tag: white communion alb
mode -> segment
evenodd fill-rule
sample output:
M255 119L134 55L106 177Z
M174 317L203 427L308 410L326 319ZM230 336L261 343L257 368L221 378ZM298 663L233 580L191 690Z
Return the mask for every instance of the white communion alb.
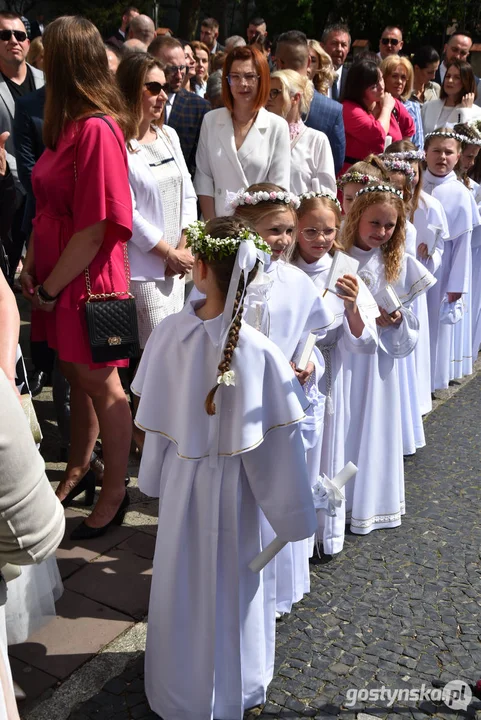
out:
M146 693L152 710L167 720L241 720L245 709L266 701L266 689L273 675L275 634L275 581L268 572L254 573L247 566L261 550L261 514L267 518L276 535L286 541L298 541L313 534L316 522L300 426L308 404L292 370L277 347L260 333L243 323L231 364L236 385L220 385L215 398L218 413L210 418L203 407L206 396L216 383L222 317L202 322L195 314L196 303L189 302L181 313L167 318L153 330L131 389L141 397L136 422L146 433L138 486L147 494L159 498L159 520L149 612L145 672ZM218 454L213 465L210 450L214 429L218 430Z

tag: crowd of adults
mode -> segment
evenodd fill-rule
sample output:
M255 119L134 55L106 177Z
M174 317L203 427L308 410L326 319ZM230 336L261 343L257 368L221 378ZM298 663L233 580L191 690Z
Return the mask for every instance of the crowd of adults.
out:
M227 214L231 196L256 183L272 183L298 195L323 188L336 192L336 176L372 154L381 155L393 142L412 141L420 149L428 132L481 119L481 84L468 61L473 39L460 29L449 37L440 56L434 47L421 46L409 57L403 54L403 30L389 24L381 35L378 52L365 51L351 57L351 35L345 23L332 24L312 40L299 30L286 30L272 44L264 18L252 17L244 37L234 35L219 43L219 23L213 18L203 19L198 41L177 38L168 28L156 28L151 18L131 6L124 10L118 29L105 40L87 19L63 16L46 25L41 15L29 28L17 14L0 11L0 237L2 332L0 338L0 378L2 399L10 384L17 393L22 359L17 343L18 327L4 319L15 314L7 284L27 298L32 307L30 392L35 396L48 381L52 383L62 459L67 460L66 473L55 494L65 507L84 490L86 506L93 503L96 484L102 488L92 513L74 530L73 539L88 540L122 522L129 503L127 465L132 446L142 452L143 434L132 425L132 411L125 390L125 377L135 371L136 358L94 359L84 310L88 299L135 296L140 355L153 329L168 315L180 311L185 301L185 284L195 261L186 244L186 230L201 214L206 221ZM34 524L32 544L43 543L41 553L13 557L13 562L43 561L61 539L63 516L47 525ZM32 453L13 440L0 450L1 467L17 468L16 452L26 461ZM46 506L54 500L42 469L36 475ZM476 162L471 174L479 182L481 166ZM0 421L7 424L15 413L11 409ZM20 518L26 525L25 534L33 518Z

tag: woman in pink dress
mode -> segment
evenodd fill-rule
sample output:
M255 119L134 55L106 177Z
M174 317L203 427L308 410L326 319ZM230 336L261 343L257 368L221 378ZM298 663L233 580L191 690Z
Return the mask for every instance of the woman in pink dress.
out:
M56 492L65 505L84 489L93 493L87 482L90 457L99 433L102 439L105 468L101 493L93 512L71 535L76 540L102 535L110 525L122 523L129 500L124 484L131 438L131 418L129 406L119 378L117 367L127 365L127 360L101 364L93 363L87 331L85 308L87 296L85 269L89 268L93 294L127 291L127 283L124 247L132 233L132 212L125 144L135 133L135 127L112 82L101 37L94 25L81 17L61 17L50 24L45 33L45 51L46 97L44 135L46 150L35 167L32 180L37 204L33 235L21 279L24 293L32 302L32 337L45 340L57 352L61 370L71 385L71 443L66 474Z
M349 70L346 82L343 101L343 116L346 139L345 161L341 173L345 173L352 164L365 159L369 154L381 154L388 144L403 139L410 139L415 133L414 121L400 100L395 99L390 93L385 92L383 76L377 64L372 60L362 59L353 64Z

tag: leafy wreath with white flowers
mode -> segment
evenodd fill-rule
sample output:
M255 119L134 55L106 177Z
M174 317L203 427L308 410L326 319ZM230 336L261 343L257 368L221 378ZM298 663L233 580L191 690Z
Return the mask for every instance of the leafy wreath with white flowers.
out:
M440 137L449 139L453 139L459 142L464 143L466 142L467 138L453 131L439 130L435 130L425 136L425 142L431 138L436 137Z
M415 175L414 169L410 163L404 160L400 160L395 158L391 158L388 154L381 156L383 162L387 170L391 172L396 172L401 173L407 177L411 183L414 179Z
M239 206L248 205L255 205L261 202L281 202L287 205L293 204L296 210L299 208L299 200L297 196L287 191L258 191L253 193L245 192L238 192L231 202L231 207L235 209Z
M334 202L338 209L342 211L341 205L334 193L326 189L319 191L310 191L299 195L299 200L300 202L314 198L326 198Z
M257 249L265 253L270 255L272 251L269 245L263 240L261 236L251 230L245 229L235 236L226 238L215 238L205 233L206 222L201 221L196 221L186 228L186 234L187 239L186 246L190 248L194 254L200 254L210 260L236 254L242 241L252 240Z
M396 152L388 152L382 155L381 156L383 160L390 158L394 158L398 160L408 161L416 161L421 162L425 160L425 150L406 150L408 151Z
M390 193L395 195L401 199L403 199L403 195L401 191L396 189L392 186L385 184L380 184L378 185L365 187L358 191L356 197L367 193L378 192Z

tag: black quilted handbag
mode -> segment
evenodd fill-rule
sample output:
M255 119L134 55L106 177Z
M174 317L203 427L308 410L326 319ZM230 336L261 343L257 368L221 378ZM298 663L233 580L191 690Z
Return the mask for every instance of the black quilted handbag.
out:
M135 300L130 292L130 277L126 244L124 242L124 257L127 282L127 290L123 292L117 292L98 294L92 294L89 270L85 271L87 288L89 296L86 305L86 318L93 363L103 363L123 359L135 358L140 356L140 351ZM128 295L128 299L118 299L122 295ZM109 269L111 272L111 264L109 259Z
M88 295L86 306L86 318L93 363L104 363L118 360L135 358L140 356L140 349L135 300L130 291L130 269L126 243L123 243L125 273L127 281L127 287L125 291L117 292L113 291L113 277L111 260L109 258L109 271L112 293L93 294L91 284L89 269L84 270ZM105 121L115 135L114 129L109 121L103 115L94 115ZM77 166L74 158L74 167L75 181L77 181ZM118 299L122 296L129 296L125 299Z

